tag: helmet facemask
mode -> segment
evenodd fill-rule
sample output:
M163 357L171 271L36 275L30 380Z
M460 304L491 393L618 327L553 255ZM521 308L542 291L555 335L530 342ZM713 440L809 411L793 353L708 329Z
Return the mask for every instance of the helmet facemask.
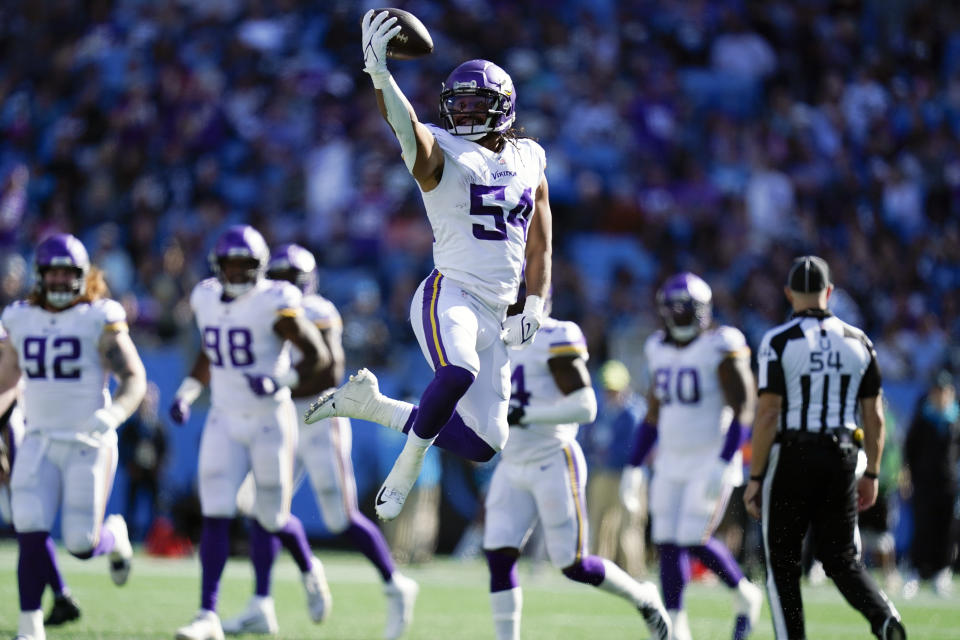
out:
M255 258L243 256L230 256L217 259L217 275L222 284L225 293L228 297L236 298L252 290L263 275L263 269L261 263Z
M462 82L459 86L441 91L440 114L441 121L446 129L455 135L473 141L480 139L492 132L503 132L513 124L514 116L509 97L495 90L473 86ZM468 123L463 121L467 119L473 119Z
M657 295L658 311L671 338L676 341L683 344L691 341L710 326L712 319L712 292L708 284L693 273L685 272L669 278Z
M38 276L45 302L55 309L62 309L72 304L85 293L86 285L85 273L81 268L70 265L57 266L53 265L38 269ZM48 281L48 276L57 281L53 282ZM56 274L68 274L66 278Z

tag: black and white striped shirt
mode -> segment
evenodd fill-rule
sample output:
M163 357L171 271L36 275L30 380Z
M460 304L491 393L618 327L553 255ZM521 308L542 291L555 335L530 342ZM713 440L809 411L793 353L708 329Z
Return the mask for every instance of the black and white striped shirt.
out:
M758 379L759 393L775 393L783 397L779 429L819 432L841 427L853 430L856 426L858 399L878 396L881 390L881 378L872 343L861 330L843 322L825 310L814 309L796 313L790 321L772 329L765 334L758 352L759 372Z

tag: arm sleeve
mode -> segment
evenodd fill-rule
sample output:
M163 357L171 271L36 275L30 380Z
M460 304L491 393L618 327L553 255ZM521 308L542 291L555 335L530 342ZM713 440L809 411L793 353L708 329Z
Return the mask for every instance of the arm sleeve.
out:
M779 355L771 345L770 334L766 334L762 342L758 353L758 393L774 393L780 395L786 395L786 388L782 365Z
M866 345L869 355L869 361L865 372L861 380L858 392L858 398L870 398L875 397L880 394L882 381L873 344L866 340Z
M637 431L633 445L630 453L629 464L633 466L641 466L653 448L657 440L658 433L656 427L651 423L644 419Z

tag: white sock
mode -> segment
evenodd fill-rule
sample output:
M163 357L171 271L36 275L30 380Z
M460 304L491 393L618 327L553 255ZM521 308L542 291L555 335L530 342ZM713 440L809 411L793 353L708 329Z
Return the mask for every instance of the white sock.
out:
M382 394L378 394L376 401L371 408L372 414L370 418L373 422L386 426L394 430L401 432L414 407L411 403L394 399Z
M402 432L403 428L406 424L415 406L408 402L388 399L394 406L392 417L388 425L392 429Z
M429 438L423 438L414 433L412 429L407 433L407 440L404 447L404 450L408 449L420 449L424 451L416 453L421 456L425 455L425 451L431 446L436 438L436 436Z
M673 624L673 638L676 640L690 640L691 636L686 610L680 609L678 610L669 610L668 613Z
M520 621L522 606L522 590L520 586L515 588L490 594L494 625L497 640L520 640Z
M604 579L598 586L598 588L630 601L637 608L643 603L637 591L638 583L617 565L611 561L605 558L601 558L603 563L605 572Z
M21 611L19 617L18 633L34 638L42 639L46 637L43 622L43 611L40 609L28 611Z

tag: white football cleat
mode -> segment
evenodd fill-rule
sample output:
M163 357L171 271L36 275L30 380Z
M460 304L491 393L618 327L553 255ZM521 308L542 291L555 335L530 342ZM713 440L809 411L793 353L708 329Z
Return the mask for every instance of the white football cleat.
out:
M223 621L222 626L223 632L228 635L235 635L243 633L262 634L277 634L279 630L274 603L272 597L253 596L244 611L236 617Z
M393 467L381 487L376 497L375 504L375 510L379 518L384 521L390 521L397 517L401 511L407 497L416 482L422 468L424 457L428 448L412 445L409 440L398 456Z
M745 640L755 628L761 612L763 600L763 591L746 578L742 578L735 590L736 608L736 616L733 640Z
M640 582L636 589L639 610L651 635L652 640L669 640L673 637L671 619L661 600L657 586L650 582Z
M419 590L419 585L413 580L395 571L390 580L384 587L384 591L387 598L387 622L383 637L387 640L394 640L402 636L412 621L414 606Z
M46 640L43 618L43 613L41 609L29 611L21 611L19 615L18 634L14 640Z
M330 417L346 417L373 421L373 415L381 396L376 376L366 368L362 368L356 373L350 376L349 380L337 389L325 393L309 406L304 416L305 424L311 424Z
M224 634L219 618L215 612L203 609L201 609L191 623L177 630L175 638L178 640L224 640Z
M126 523L122 515L114 514L107 517L103 524L103 528L111 532L114 537L114 548L109 552L110 572L110 577L116 585L121 586L127 582L131 568L133 553L132 546L130 542Z
M303 585L306 593L309 614L313 622L320 623L329 615L332 609L332 596L321 561L313 556L311 570L302 574Z

